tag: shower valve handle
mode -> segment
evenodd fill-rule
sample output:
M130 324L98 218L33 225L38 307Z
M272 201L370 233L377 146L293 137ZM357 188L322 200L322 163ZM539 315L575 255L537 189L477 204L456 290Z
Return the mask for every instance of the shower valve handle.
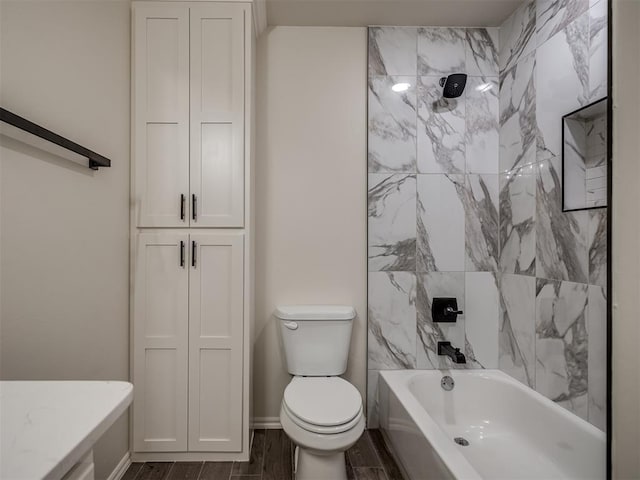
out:
M454 297L436 297L432 299L432 318L434 322L438 322L451 323L456 322L458 315L462 315L463 311L458 309L457 299Z

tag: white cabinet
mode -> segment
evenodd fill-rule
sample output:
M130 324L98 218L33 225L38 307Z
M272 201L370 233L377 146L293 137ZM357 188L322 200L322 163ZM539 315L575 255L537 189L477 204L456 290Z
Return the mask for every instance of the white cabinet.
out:
M189 225L189 78L189 8L180 5L147 3L134 4L133 33L133 86L132 151L134 162L133 176L135 180L133 195L137 227L172 227Z
M243 167L244 149L244 75L245 52L244 43L244 9L235 4L221 4L213 6L195 6L190 8L190 54L191 61L190 82L191 89L190 124L191 137L190 188L192 199L196 198L196 211L191 217L191 227L239 227L243 225L244 171Z
M188 234L160 232L138 234L133 305L134 325L134 365L133 378L135 389L133 413L134 417L134 451L187 451L187 416L189 295Z
M243 331L244 237L242 233L191 233L183 232L139 233L136 252L136 275L134 289L134 382L136 386L134 402L134 450L140 452L239 452L242 448L243 351L242 344Z
M241 447L242 378L243 290L243 236L236 234L221 234L199 233L190 235L193 259L189 277L189 431L188 448L192 451L239 451Z
M133 101L134 211L136 227L244 227L245 90L246 29L250 23L250 6L242 3L215 3L193 4L169 2L136 2L134 6L133 63Z
M250 375L251 351L253 246L251 120L253 104L253 45L252 4L247 2L171 1L133 1L132 64L132 180L131 190L132 266L132 377L135 389L132 423L132 460L137 461L208 461L249 460L251 395Z

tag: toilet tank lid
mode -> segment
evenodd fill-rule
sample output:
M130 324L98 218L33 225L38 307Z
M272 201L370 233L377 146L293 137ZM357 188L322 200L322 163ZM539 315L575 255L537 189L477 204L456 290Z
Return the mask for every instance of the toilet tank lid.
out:
M290 305L286 306L277 306L274 315L281 320L296 320L300 321L309 320L351 320L355 318L356 312L352 306L340 305Z

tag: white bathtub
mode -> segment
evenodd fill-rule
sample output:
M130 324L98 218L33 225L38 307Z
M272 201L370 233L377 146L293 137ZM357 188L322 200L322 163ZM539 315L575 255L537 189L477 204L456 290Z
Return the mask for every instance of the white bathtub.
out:
M443 370L380 371L378 391L378 403L380 427L393 452L411 480L436 479L534 479L538 480L559 479L606 479L606 440L603 432L498 370ZM452 391L446 391L439 385L444 374L453 377L455 385ZM470 442L467 447L454 443L454 437L462 437Z

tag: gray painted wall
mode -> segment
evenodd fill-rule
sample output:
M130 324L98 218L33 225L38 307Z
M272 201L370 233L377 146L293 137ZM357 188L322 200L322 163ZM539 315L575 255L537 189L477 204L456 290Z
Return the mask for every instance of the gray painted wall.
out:
M112 159L112 167L95 172L14 141L0 137L1 300L0 375L2 379L67 380L127 380L129 376L129 299L128 242L129 216L129 165L130 5L125 1L0 1L1 58L0 105ZM95 446L96 478L106 478L128 450L128 422L125 414Z

